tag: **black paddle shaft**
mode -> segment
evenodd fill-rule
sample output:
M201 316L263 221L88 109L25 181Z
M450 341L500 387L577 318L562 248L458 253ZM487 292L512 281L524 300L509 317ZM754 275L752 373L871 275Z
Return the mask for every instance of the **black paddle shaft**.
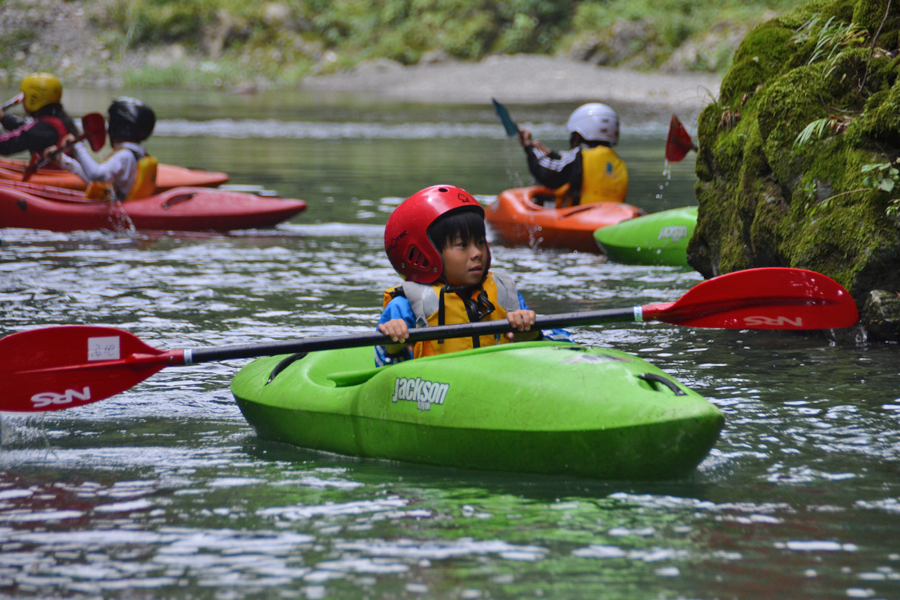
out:
M190 349L191 357L186 364L284 354L394 344L390 337L375 332L366 334L325 337L260 344L227 346L218 348L206 348ZM422 341L499 334L515 331L506 320L491 321L412 329L406 343L414 343ZM537 317L532 330L584 325L594 325L635 320L635 308L573 312Z

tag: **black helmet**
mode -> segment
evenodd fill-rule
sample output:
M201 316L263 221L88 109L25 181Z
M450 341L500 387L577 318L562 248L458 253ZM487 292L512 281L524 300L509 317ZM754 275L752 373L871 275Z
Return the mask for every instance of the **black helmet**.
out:
M140 142L146 139L151 135L155 125L156 118L153 110L139 100L128 97L122 97L113 101L109 108L108 134L111 141L123 141Z

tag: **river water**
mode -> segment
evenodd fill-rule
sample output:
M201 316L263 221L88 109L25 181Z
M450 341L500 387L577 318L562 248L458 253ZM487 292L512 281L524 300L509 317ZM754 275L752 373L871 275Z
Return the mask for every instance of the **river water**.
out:
M562 598L900 598L900 396L896 346L780 332L702 330L658 324L625 324L572 330L577 341L624 350L650 361L709 399L727 415L719 443L690 478L665 482L620 482L467 471L322 454L259 440L238 411L228 387L242 360L167 369L123 394L90 406L37 416L3 413L0 440L0 598ZM221 235L102 232L53 233L0 228L0 335L44 325L87 323L121 326L157 348L205 347L371 331L380 311L381 291L398 281L383 253L381 235L388 214L404 197L429 184L456 183L486 201L505 188L530 183L522 151L504 135L489 105L474 107L385 104L352 97L285 94L248 97L160 92L144 95L161 117L149 149L164 162L228 171L234 183L262 186L309 202L309 211L274 229ZM614 265L595 255L494 246L495 267L513 273L532 307L541 314L672 301L702 279L687 269ZM662 157L667 122L625 122L620 150L631 171L631 203L652 211L693 204L693 157L666 170ZM512 107L513 116L558 148L570 106ZM108 93L67 91L67 105L75 115L107 106Z

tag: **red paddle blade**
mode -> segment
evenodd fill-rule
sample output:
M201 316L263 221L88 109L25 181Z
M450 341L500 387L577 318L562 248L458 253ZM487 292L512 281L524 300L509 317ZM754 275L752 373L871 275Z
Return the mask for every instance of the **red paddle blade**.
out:
M98 152L104 146L106 137L106 128L103 116L99 113L90 113L82 116L82 126L83 134L93 151Z
M678 162L684 159L688 152L697 149L692 140L689 134L680 121L673 113L671 120L665 150L665 157L668 162Z
M812 271L788 268L761 268L735 272L707 280L692 288L674 304L656 305L644 309L645 321L652 318L673 324L696 327L743 329L775 329L800 330L850 327L858 321L858 311L855 303L847 291L839 284L826 276Z
M59 410L91 403L125 391L170 364L183 364L183 351L164 352L149 346L133 335L115 328L96 326L61 326L20 332L0 339L0 389L4 390L0 398L0 410L33 412Z

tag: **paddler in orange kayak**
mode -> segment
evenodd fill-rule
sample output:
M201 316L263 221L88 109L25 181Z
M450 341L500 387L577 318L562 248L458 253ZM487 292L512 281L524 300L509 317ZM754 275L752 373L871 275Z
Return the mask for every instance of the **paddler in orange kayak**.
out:
M24 96L23 101L24 109L31 119L26 121L16 116L7 114L0 107L0 123L8 132L0 136L0 155L6 156L25 151L31 152L33 156L40 156L49 147L59 145L66 136L78 133L78 129L70 117L64 110L60 102L63 90L60 80L50 73L35 73L23 78L20 89Z
M628 175L626 166L613 149L619 139L619 120L615 111L607 105L599 103L590 103L578 107L570 116L567 125L570 136L570 149L560 153L551 150L539 141L534 139L529 129L521 129L516 138L524 148L527 156L529 170L539 183L555 191L557 208L600 202L624 202L628 189Z
M149 155L142 143L152 134L156 120L154 111L140 100L128 97L121 97L112 102L108 110L108 136L113 152L101 163L97 163L81 142L74 144L71 151L72 157L57 153L60 167L76 174L89 185L85 195L92 199L129 200L148 197L156 192L157 159ZM74 140L72 135L66 142ZM47 154L51 156L52 148Z

